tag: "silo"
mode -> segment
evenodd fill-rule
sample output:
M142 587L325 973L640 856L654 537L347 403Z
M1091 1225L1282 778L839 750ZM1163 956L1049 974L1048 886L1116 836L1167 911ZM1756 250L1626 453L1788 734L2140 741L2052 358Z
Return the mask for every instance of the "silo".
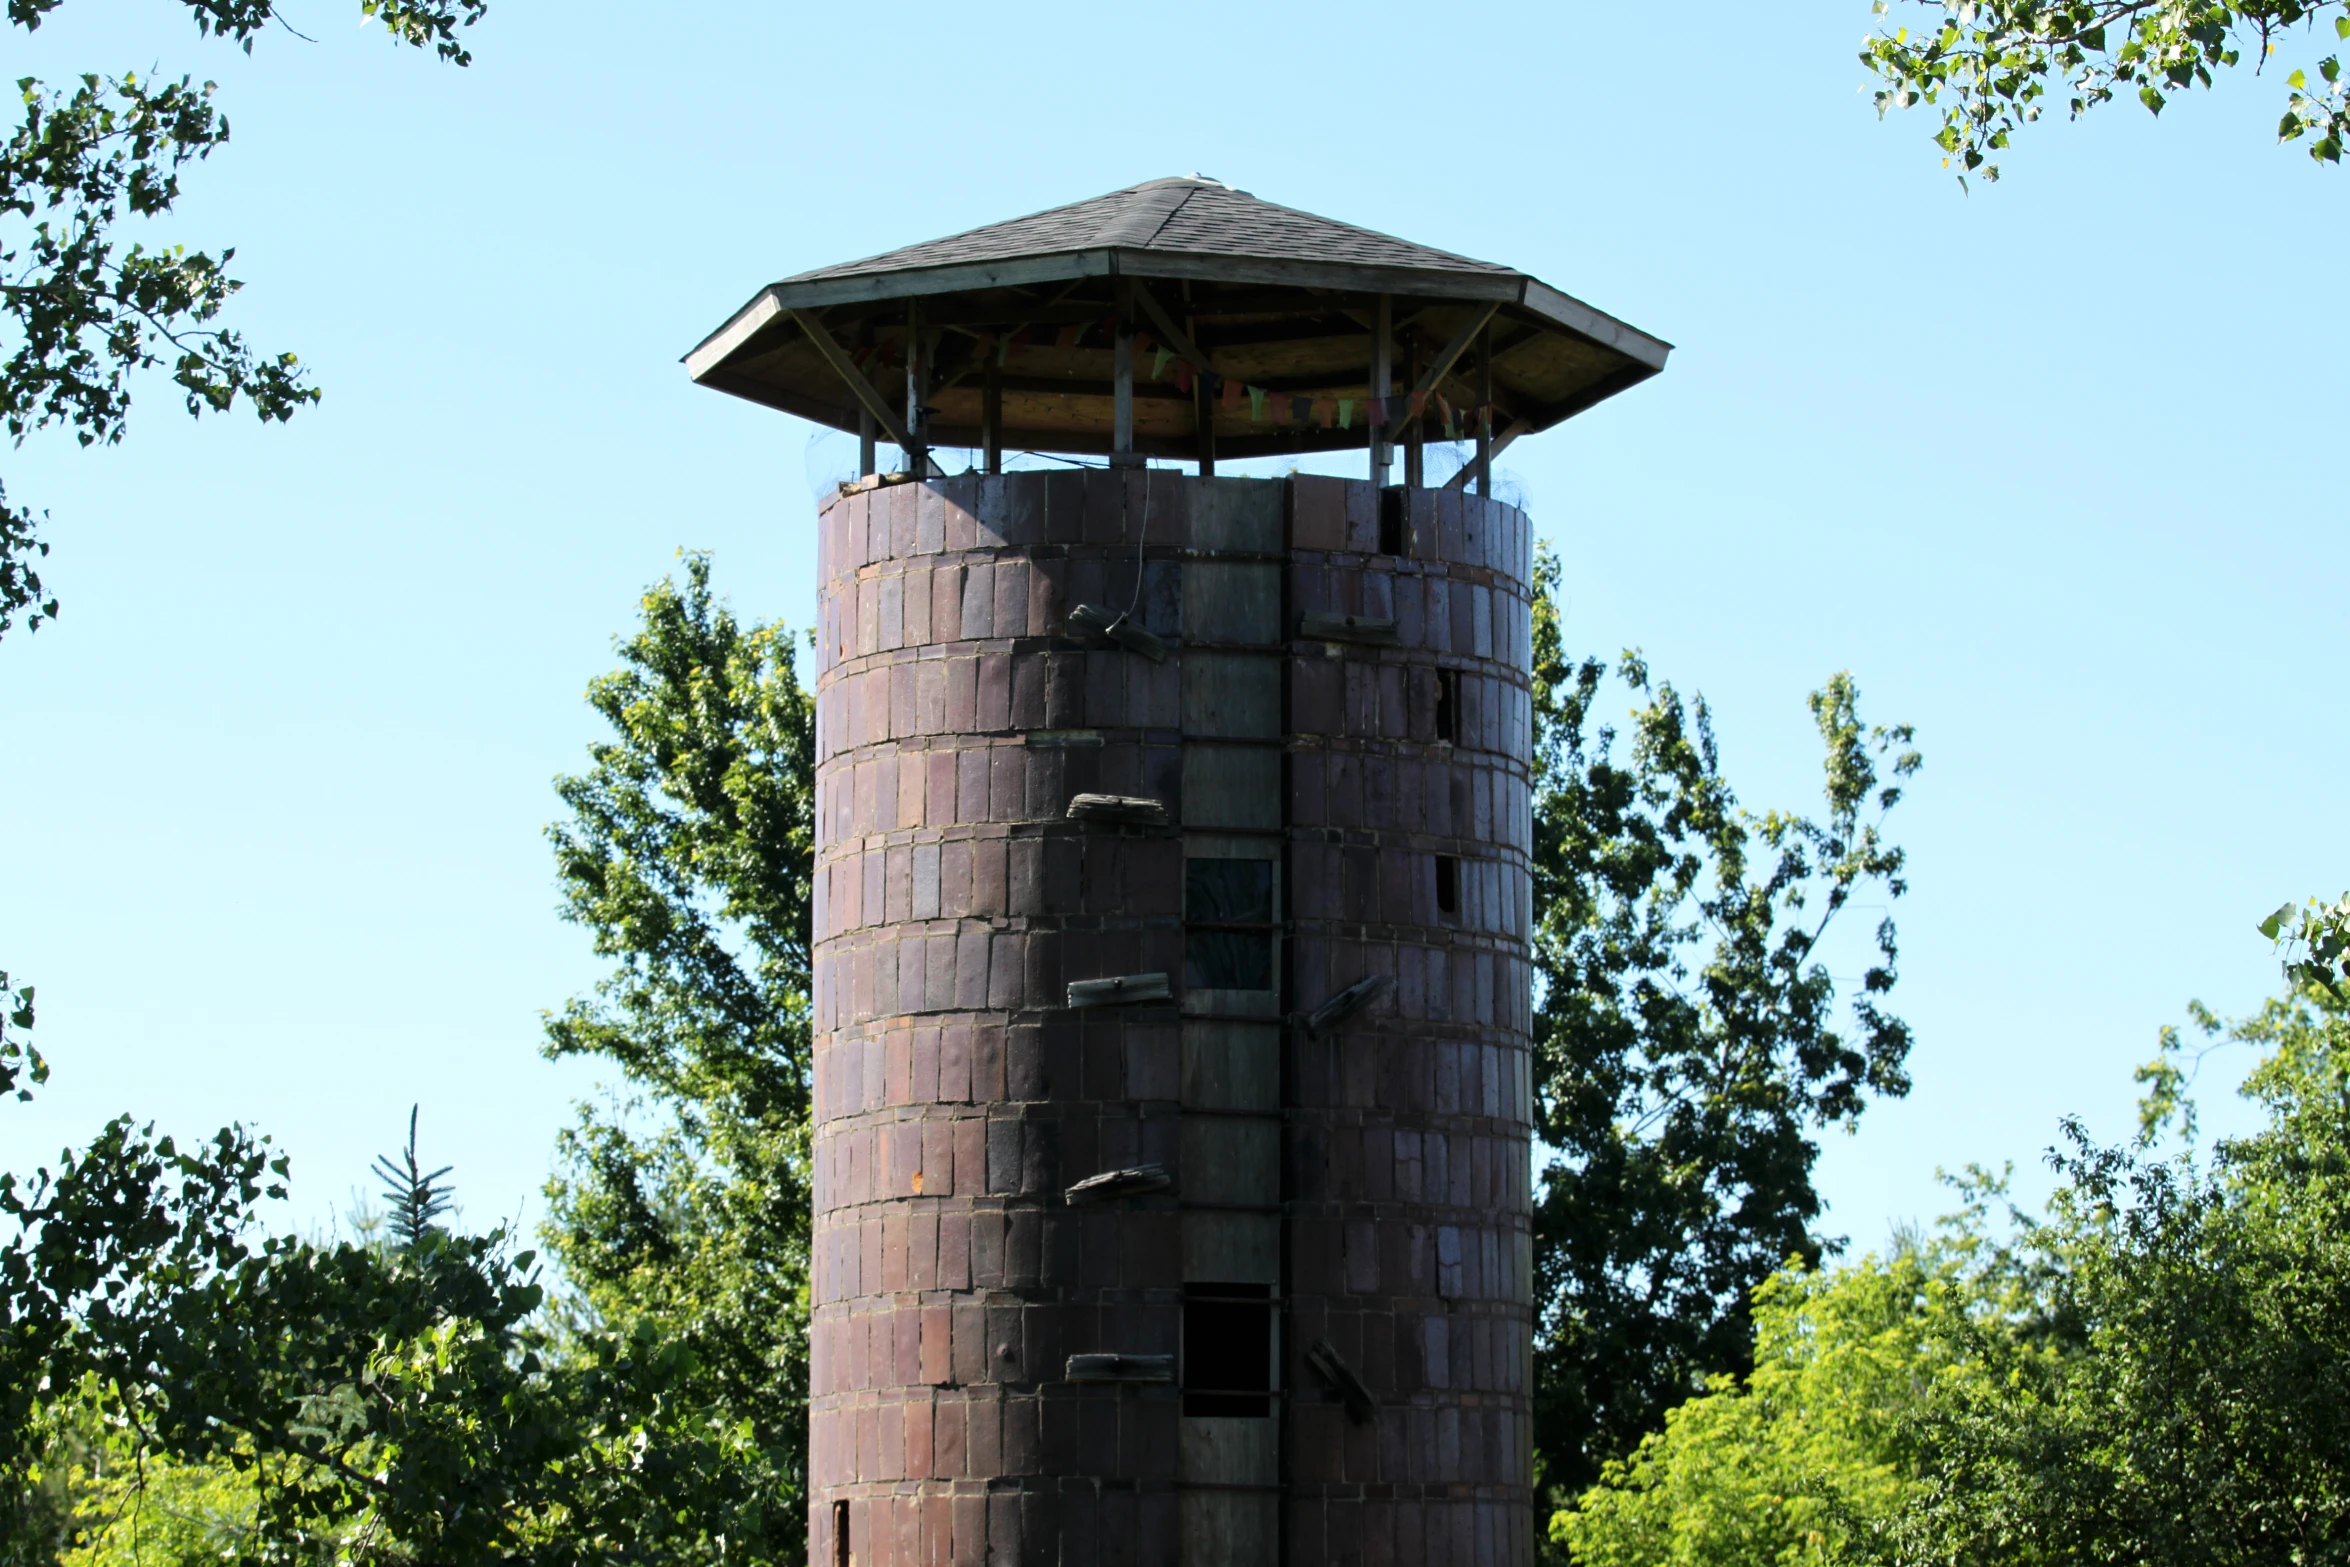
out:
M698 381L866 436L864 471L820 506L811 1559L820 1563L1522 1563L1529 1560L1529 522L1487 490L1491 453L1661 369L1665 345L1521 274L1282 208L1200 178L1164 181L770 286L687 360ZM1370 477L1217 478L1223 459L1363 448ZM1446 486L1425 483L1423 441L1468 436L1478 455ZM1056 471L1002 471L1006 449L1101 457ZM977 448L976 472L945 474L936 451ZM904 454L901 473L874 473L882 440Z

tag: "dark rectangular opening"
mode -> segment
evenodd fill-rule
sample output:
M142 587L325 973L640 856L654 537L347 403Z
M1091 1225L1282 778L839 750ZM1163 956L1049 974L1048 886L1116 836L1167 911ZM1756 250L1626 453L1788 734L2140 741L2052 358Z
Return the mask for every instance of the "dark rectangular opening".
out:
M1437 907L1440 914L1455 915L1459 912L1460 890L1460 863L1457 857L1438 854L1435 858L1435 886Z
M1185 985L1199 989L1273 990L1274 907L1272 861L1266 860L1193 858L1185 861Z
M1459 673L1452 670L1438 670L1436 676L1435 711L1435 738L1441 742L1451 743L1457 741L1457 724Z
M833 1545L833 1560L836 1567L852 1567L853 1561L850 1531L850 1504L846 1499L834 1501L832 1505Z
M1399 556L1404 554L1407 531L1408 494L1404 487L1390 486L1381 491L1379 497L1379 553Z
M1265 1418L1271 1415L1272 1368L1272 1292L1270 1286L1233 1283L1186 1283L1183 1322L1183 1414L1196 1417Z

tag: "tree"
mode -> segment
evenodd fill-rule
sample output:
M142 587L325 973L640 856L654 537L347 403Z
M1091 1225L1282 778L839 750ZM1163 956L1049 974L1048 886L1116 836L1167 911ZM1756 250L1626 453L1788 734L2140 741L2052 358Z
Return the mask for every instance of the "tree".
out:
M2005 1183L1972 1170L1957 1182L1967 1202L1929 1237L1897 1237L1892 1253L1823 1272L1793 1261L1754 1293L1755 1363L1747 1376L1715 1376L1703 1393L1676 1407L1629 1458L1609 1461L1596 1485L1550 1520L1550 1538L1587 1567L1738 1567L1846 1561L1913 1501L1923 1460L1915 1420L1932 1398L1950 1396L1939 1384L1998 1375L1994 1365L2032 1354L2032 1271L2024 1256L1992 1239L1987 1218Z
M1821 955L1821 940L1847 906L1902 894L1902 853L1880 831L1903 781L1920 766L1908 727L1865 729L1850 677L1837 675L1811 702L1826 750L1826 817L1741 811L1723 773L1703 700L1686 701L1629 653L1618 668L1638 707L1623 759L1613 727L1592 725L1606 670L1596 659L1570 667L1562 653L1555 555L1537 561L1534 627L1537 1133L1548 1153L1535 1210L1538 1340L1536 1438L1541 1484L1557 1506L1580 1492L1713 1376L1744 1373L1752 1361L1751 1292L1792 1256L1815 1266L1824 1251L1811 1175L1817 1129L1853 1123L1873 1096L1905 1093L1909 1029L1882 1008L1895 982L1895 927L1888 916L1875 928L1875 956L1846 1010Z
M2350 1542L2350 1275L2350 1012L2328 992L2305 988L2232 1025L2194 1007L2200 1047L2166 1029L2132 1144L2103 1147L2070 1121L2050 1158L2061 1179L2042 1220L2010 1214L2001 1242L1988 1219L2001 1185L1970 1174L1967 1207L1920 1247L1824 1274L1793 1267L1757 1292L1758 1355L1750 1376L1719 1379L1553 1523L1553 1536L1587 1564L1746 1564L1845 1561L1940 1567L1969 1563L2127 1562L2172 1567L2344 1560ZM2185 1056L2224 1042L2262 1051L2243 1091L2264 1109L2261 1127L2196 1159ZM2182 1146L2163 1157L2156 1144L2174 1129Z
M291 352L259 353L218 317L241 285L227 270L235 254L122 242L115 230L126 221L158 219L173 210L182 172L228 142L230 125L214 103L215 85L126 74L86 74L68 89L52 89L29 76L19 82L24 116L0 156L0 418L18 446L35 430L61 425L84 446L121 441L138 372L167 367L191 414L228 410L241 395L263 421L284 420L320 395ZM58 613L36 567L47 551L29 506L8 503L0 488L0 634L22 613L31 627ZM456 32L482 16L487 0L360 0L361 13L382 21L390 37L461 66L471 61ZM230 40L250 52L257 36L280 16L275 0L183 0L201 33ZM9 22L34 31L64 0L8 0Z
M548 1054L602 1059L619 1067L631 1095L617 1108L590 1109L564 1138L544 1236L577 1290L583 1320L593 1324L653 1324L693 1350L695 1397L751 1430L762 1484L772 1497L755 1553L793 1560L804 1552L811 1073L809 1007L814 821L814 701L797 679L791 634L779 624L743 626L710 593L708 558L688 555L684 586L666 580L644 595L640 628L619 647L623 667L591 685L588 701L613 729L584 774L557 781L570 821L551 829L568 918L592 931L596 952L617 965L592 1000L576 1000L548 1021Z
M234 1129L192 1151L118 1120L96 1144L25 1186L0 1178L0 1212L13 1226L0 1260L0 1393L11 1421L0 1432L0 1544L16 1562L54 1561L57 1463L79 1469L64 1489L84 1560L132 1561L188 1544L213 1563L426 1562L445 1564L707 1563L764 1534L766 1501L742 1423L715 1415L690 1394L697 1369L690 1349L643 1322L618 1331L574 1326L555 1353L535 1324L543 1299L530 1254L510 1255L504 1230L470 1236L434 1221L448 1194L409 1151L387 1185L391 1212L414 1219L381 1242L252 1238L259 1199L281 1194L285 1162Z
M2063 1327L2069 1351L1938 1395L1916 1427L1923 1462L1918 1494L1871 1554L1903 1563L2110 1561L2160 1565L2338 1561L2350 1554L2350 1427L2340 1415L2350 1397L2350 1019L2329 992L2307 988L2231 1026L2198 1011L2204 1031L2265 1050L2244 1091L2267 1112L2259 1131L2218 1145L2205 1169L2187 1152L2156 1159L2150 1145L2177 1109L2179 1036L2167 1031L2142 1134L2133 1147L2098 1146L2073 1122L2052 1161L2063 1178L2038 1239L2052 1263L2049 1316Z
M1936 140L1961 175L1996 180L2001 170L1993 155L2007 148L2016 129L2041 117L2053 90L2063 94L2072 119L2129 92L2156 115L2174 93L2212 85L2215 71L2240 66L2248 54L2258 72L2282 43L2300 34L2350 39L2350 0L1912 0L1934 18L1914 32L1899 24L1892 0L1873 0L1882 27L1865 41L1860 60L1884 85L1874 96L1880 115L1923 103L1942 112ZM2316 85L2304 66L2289 71L2279 141L2306 141L2310 157L2322 163L2339 163L2350 97L2337 50L2314 62Z

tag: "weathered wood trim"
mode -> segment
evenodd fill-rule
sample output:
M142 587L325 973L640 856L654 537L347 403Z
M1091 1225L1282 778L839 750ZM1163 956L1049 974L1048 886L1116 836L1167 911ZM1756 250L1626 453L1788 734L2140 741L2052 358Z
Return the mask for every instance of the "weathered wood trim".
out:
M967 292L1109 275L1109 252L1089 250L1056 255L962 264L803 282L780 281L768 290L784 308L816 309L842 304L902 299L918 295Z
M1476 273L1349 264L1234 257L1180 252L1122 250L1112 253L1117 272L1137 277L1254 283L1340 290L1349 293L1382 293L1445 297L1461 300L1518 300L1523 277L1515 273Z
M702 382L710 372L784 311L771 288L755 297L722 326L685 355L683 361L692 379Z
M1533 313L1640 362L1652 372L1662 369L1673 346L1529 277L1520 304Z

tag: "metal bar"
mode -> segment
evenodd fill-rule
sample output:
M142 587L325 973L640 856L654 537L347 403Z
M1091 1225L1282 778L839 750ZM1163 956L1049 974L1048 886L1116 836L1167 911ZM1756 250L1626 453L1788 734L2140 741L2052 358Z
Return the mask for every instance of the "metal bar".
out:
M1392 295L1381 294L1378 299L1375 323L1372 330L1369 397L1374 400L1386 398L1392 390L1392 372L1390 360L1393 307ZM1388 441L1384 421L1373 419L1365 421L1369 426L1370 480L1376 488L1387 484L1389 467Z
M1425 396L1449 372L1460 357L1485 328L1499 308L1498 302L1483 305L1467 324L1416 379L1413 388L1414 393ZM1396 420L1390 429L1400 428L1401 420ZM1409 413L1408 401L1405 416Z
M859 423L859 477L869 477L873 475L877 466L876 424L872 411L861 404L858 409Z
M910 448L909 436L885 397L875 388L813 312L794 310L789 313L824 359L846 383L864 411L873 417L883 433L902 448Z

